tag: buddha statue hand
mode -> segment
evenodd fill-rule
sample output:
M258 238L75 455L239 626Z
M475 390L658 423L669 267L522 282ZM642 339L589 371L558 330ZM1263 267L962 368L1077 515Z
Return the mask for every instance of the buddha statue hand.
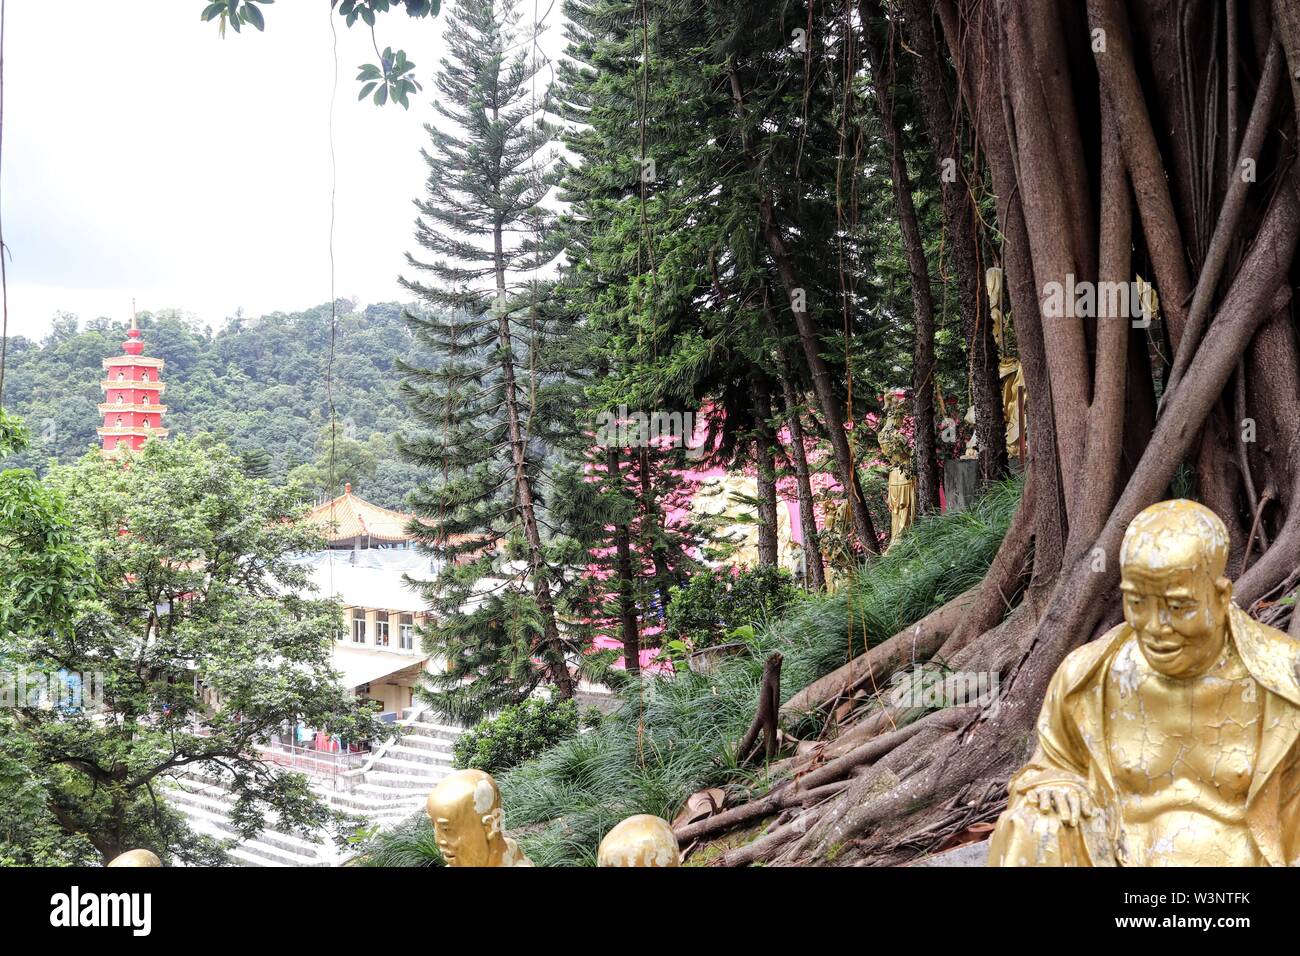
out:
M1067 826L1078 826L1081 820L1092 817L1098 812L1096 804L1086 787L1081 784L1062 783L1064 784L1046 784L1031 791L1028 796L1042 813L1055 815Z

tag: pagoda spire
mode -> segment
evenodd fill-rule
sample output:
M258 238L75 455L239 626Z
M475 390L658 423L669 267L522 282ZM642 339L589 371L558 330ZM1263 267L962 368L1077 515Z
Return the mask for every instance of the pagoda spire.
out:
M104 422L98 430L105 452L128 448L136 451L151 437L165 437L169 431L161 423L167 408L161 404L161 395L165 387L160 377L165 363L162 359L145 356L141 332L139 328L133 302L133 312L127 339L122 345L123 354L103 359L105 378L101 383L106 398L98 407Z

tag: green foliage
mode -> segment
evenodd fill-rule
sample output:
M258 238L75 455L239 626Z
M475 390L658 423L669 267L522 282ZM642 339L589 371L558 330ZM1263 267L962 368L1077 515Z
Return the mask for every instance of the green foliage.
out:
M868 563L850 584L837 593L798 602L790 614L756 629L754 654L729 659L710 675L682 673L645 679L623 691L623 707L605 718L598 729L573 737L499 777L508 828L513 828L527 854L538 865L593 865L600 838L618 821L634 813L650 813L671 819L689 795L702 787L718 785L761 787L765 781L735 763L732 750L754 715L765 656L775 650L783 653L782 692L785 699L869 646L879 643L979 581L994 556L1016 506L1020 488L1015 482L994 487L966 513L921 518L908 536L885 555ZM390 852L388 834L377 835L362 851L362 861L419 862L419 844L427 842L432 829L422 814L400 829Z
M203 11L200 19L206 22L214 20L218 22L219 32L224 36L227 25L237 33L241 31L241 24L249 24L262 32L265 27L264 14L255 4L271 5L275 0L214 0Z
M474 768L497 774L539 754L560 741L577 733L579 726L578 710L574 700L554 701L533 697L518 704L506 707L496 716L482 720L456 740L454 747L454 765L459 769Z
M461 0L444 22L447 54L433 81L442 96L435 107L445 121L429 126L428 175L415 232L421 255L407 258L420 277L401 281L432 308L409 319L414 333L437 363L404 362L402 387L418 426L399 443L408 460L422 468L425 478L411 501L422 519L421 544L445 563L440 574L422 589L433 616L422 635L425 652L447 662L447 670L424 675L421 696L446 718L471 721L526 698L540 683L568 684L571 647L559 630L556 605L560 565L553 541L543 541L549 443L558 416L545 363L547 345L564 331L548 304L547 287L536 278L557 255L546 207L551 132L531 94L540 64L521 38L519 0Z
M358 80L364 84L358 99L363 99L373 91L375 104L381 106L388 102L398 103L409 109L409 95L421 90L422 86L413 76L415 64L407 59L404 51L387 47L380 53L376 42L375 48L379 63L362 65ZM411 18L433 18L439 14L441 0L331 0L331 4L344 19L347 27L351 27L360 20L371 32L373 38L377 15L385 14L393 8L403 7ZM264 14L255 4L271 5L275 0L213 0L202 10L201 21L217 21L220 35L224 38L227 25L237 33L241 32L241 24L251 25L261 32L265 27Z
M668 605L665 626L665 633L693 651L724 642L739 628L764 624L782 615L800 593L788 571L776 567L761 566L737 571L726 567L696 572L683 587L674 588Z
M390 99L409 109L409 95L420 91L423 87L412 75L415 65L407 60L405 52L399 49L394 55L392 47L386 47L381 55L381 65L363 64L357 78L363 84L358 96L359 101L373 92L373 102L381 107Z
M45 857L79 861L90 845L103 860L134 846L149 848L165 860L207 865L223 859L218 845L193 833L156 792L168 779L190 768L225 777L236 799L232 821L241 836L252 836L275 814L279 826L308 833L329 816L300 775L280 773L263 760L254 743L291 721L302 721L358 741L378 734L378 724L334 679L331 651L341 615L337 603L291 596L307 584L306 571L293 557L321 545L318 530L299 522L301 492L245 476L242 461L223 447L183 439L148 442L139 453L117 456L91 453L73 465L57 466L40 482L29 471L0 473L0 614L0 663L26 680L78 682L87 698L51 707L29 694L0 718L0 772L28 810L16 820L0 817L0 829L10 840L32 835ZM21 843L0 848L0 855L36 863Z

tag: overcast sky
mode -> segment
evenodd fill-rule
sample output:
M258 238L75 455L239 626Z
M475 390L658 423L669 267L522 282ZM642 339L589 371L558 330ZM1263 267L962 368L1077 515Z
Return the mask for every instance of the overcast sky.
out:
M215 24L199 22L204 0L57 0L8 0L6 15L2 207L4 236L12 257L8 265L9 333L44 336L56 311L127 319L134 299L139 310L179 309L217 327L239 307L248 315L303 309L329 300L330 108L334 61L327 0L284 0L264 8L268 28L219 37ZM400 11L378 18L378 45L405 49L424 88L407 109L357 102L359 65L377 59L363 24L348 29L337 15L339 82L333 123L337 173L335 293L364 303L407 298L395 280L413 243L414 200L422 191L426 168L419 152L427 139L423 125L434 120L432 74L442 53L442 20L412 20ZM558 45L560 30L552 27L544 46Z

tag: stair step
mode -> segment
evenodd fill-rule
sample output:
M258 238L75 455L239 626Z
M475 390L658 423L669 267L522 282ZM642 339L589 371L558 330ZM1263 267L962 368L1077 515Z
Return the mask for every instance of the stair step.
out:
M372 812L380 812L399 806L411 806L423 801L422 791L397 791L371 785L362 784L351 794L339 795L328 802L332 808L356 815L365 816Z
M459 728L446 725L420 722L416 722L408 725L409 734L455 742L464 732L464 728Z
M390 746L389 750L398 747L409 750L439 755L445 755L448 760L452 759L453 751L453 743L442 738L413 734L405 734L398 742Z
M404 743L391 746L385 753L383 759L395 759L428 765L435 765L451 768L453 761L453 755L449 752L409 746Z
M387 755L375 762L366 774L366 778L369 783L379 774L415 777L429 781L437 781L448 775L452 770L450 763L437 763L429 761L418 761L410 760L399 754Z
M402 790L427 791L437 784L446 774L415 776L405 773L399 773L380 771L367 772L367 786L376 786L392 790Z

